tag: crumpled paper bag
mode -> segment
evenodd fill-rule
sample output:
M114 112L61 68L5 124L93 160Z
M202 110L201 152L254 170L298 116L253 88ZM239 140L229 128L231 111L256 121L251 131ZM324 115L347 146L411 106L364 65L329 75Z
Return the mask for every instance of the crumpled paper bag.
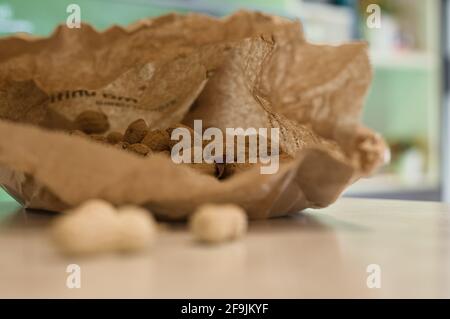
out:
M114 27L99 33L86 24L80 29L71 29L61 26L48 38L9 37L0 41L0 183L11 195L28 208L61 211L91 198L102 198L118 205L133 203L146 206L159 216L173 219L186 217L200 204L207 202L233 202L245 208L251 218L263 218L288 214L310 207L324 207L334 202L346 187L362 176L370 175L383 161L384 143L378 135L361 126L359 118L362 104L371 79L371 71L365 44L357 43L333 47L310 44L305 40L299 22L253 12L242 11L223 19L217 19L197 14L181 15L174 14L140 21L126 28ZM205 126L222 128L231 127L280 128L280 149L291 156L292 160L282 160L277 174L261 175L258 166L224 180L200 174L191 168L177 165L162 155L141 158L118 149L67 134L76 115L87 109L99 110L108 115L112 130L124 130L133 119L144 118L151 128L164 128L182 121L189 125L194 119L202 119Z

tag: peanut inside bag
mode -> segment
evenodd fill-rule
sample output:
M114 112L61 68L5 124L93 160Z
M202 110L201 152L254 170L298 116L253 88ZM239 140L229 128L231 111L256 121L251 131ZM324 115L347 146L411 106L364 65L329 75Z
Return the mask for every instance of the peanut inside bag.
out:
M289 214L310 207L324 207L334 202L346 187L362 176L370 175L383 161L384 142L378 135L360 125L360 111L372 77L365 44L357 43L338 46L313 45L306 42L298 22L252 12L241 11L222 20L196 14L172 15L140 21L126 28L114 27L99 33L86 24L79 29L71 29L61 26L48 38L5 38L0 41L0 184L27 208L60 211L92 198L102 198L116 205L139 204L166 218L185 218L200 204L207 202L230 202L242 206L253 219ZM226 159L212 163L176 164L169 154L175 142L168 139L176 127L185 127L197 137L208 128L219 128L225 135L227 128L279 129L279 149L279 168L271 174L261 174L262 163L229 163ZM192 130L200 119L203 126L201 132Z

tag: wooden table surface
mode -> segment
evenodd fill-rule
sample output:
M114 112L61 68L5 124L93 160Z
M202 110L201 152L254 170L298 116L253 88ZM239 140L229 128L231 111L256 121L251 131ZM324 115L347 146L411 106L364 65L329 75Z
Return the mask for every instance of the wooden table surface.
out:
M311 210L288 217L250 223L249 233L242 241L211 247L194 242L183 224L170 225L159 237L156 246L150 251L137 255L107 255L91 258L69 258L60 256L48 240L46 228L51 216L17 210L17 206L10 202L0 202L0 297L64 297L223 298L268 298L357 297L369 298L386 297L450 297L450 207L443 204L432 203L354 199L341 199L334 206L318 211ZM81 268L81 288L69 289L66 285L68 264L78 264ZM367 286L367 276L378 276L381 288L371 288ZM368 265L379 265L379 271L367 273Z

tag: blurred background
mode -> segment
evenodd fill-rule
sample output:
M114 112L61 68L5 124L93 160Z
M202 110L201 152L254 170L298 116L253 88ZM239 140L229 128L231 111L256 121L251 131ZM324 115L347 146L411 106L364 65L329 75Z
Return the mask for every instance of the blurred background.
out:
M357 182L346 192L345 196L405 199L414 200L433 200L450 201L450 176L448 168L449 128L445 122L448 116L446 104L447 81L446 76L447 20L447 0L269 0L73 0L69 1L63 0L0 0L0 37L17 32L26 32L38 35L49 35L57 24L64 23L67 17L66 8L71 2L81 6L81 18L102 30L113 24L126 25L138 19L173 12L201 12L216 16L227 15L238 9L247 8L302 20L309 41L317 43L337 43L359 39L369 42L374 74L374 80L364 109L363 123L382 134L388 142L391 153L391 163L382 168L374 177ZM370 4L376 4L381 10L381 28L368 28L367 21L373 12L367 11ZM0 198L8 196L1 192Z

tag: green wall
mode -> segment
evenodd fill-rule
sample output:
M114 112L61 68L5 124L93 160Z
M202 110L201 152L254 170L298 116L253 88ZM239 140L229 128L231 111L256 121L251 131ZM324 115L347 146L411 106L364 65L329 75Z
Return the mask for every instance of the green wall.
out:
M128 4L126 1L104 0L79 0L75 1L71 0L20 0L6 1L0 0L0 13L2 5L10 6L13 12L12 21L27 21L32 24L34 34L41 35L47 35L51 33L55 26L66 21L69 14L66 11L67 6L72 3L78 4L81 9L81 19L92 24L99 29L104 29L111 25L112 23L126 25L141 18L149 16L155 16L167 13L171 10L164 8L143 4L143 1L130 1Z
M363 121L370 127L378 131L383 133L386 138L395 140L413 138L426 139L428 135L430 118L431 115L430 108L435 108L439 101L433 101L431 98L438 95L430 93L437 87L435 72L431 69L422 69L418 68L404 69L399 70L378 68L375 71L374 79L364 111Z
M82 21L88 22L100 29L106 28L112 24L126 25L139 19L147 17L156 16L175 11L180 12L195 11L200 11L216 15L225 15L242 8L251 8L283 15L290 15L286 9L284 0L231 0L187 1L180 0L176 1L126 0L8 0L10 1L0 0L0 22L5 15L9 15L8 10L12 7L12 17L7 19L18 25L23 21L29 22L33 28L32 33L39 35L49 35L57 24L64 23L68 15L65 10L70 3L77 3L81 9L81 17ZM0 23L0 35L9 33L3 31Z

